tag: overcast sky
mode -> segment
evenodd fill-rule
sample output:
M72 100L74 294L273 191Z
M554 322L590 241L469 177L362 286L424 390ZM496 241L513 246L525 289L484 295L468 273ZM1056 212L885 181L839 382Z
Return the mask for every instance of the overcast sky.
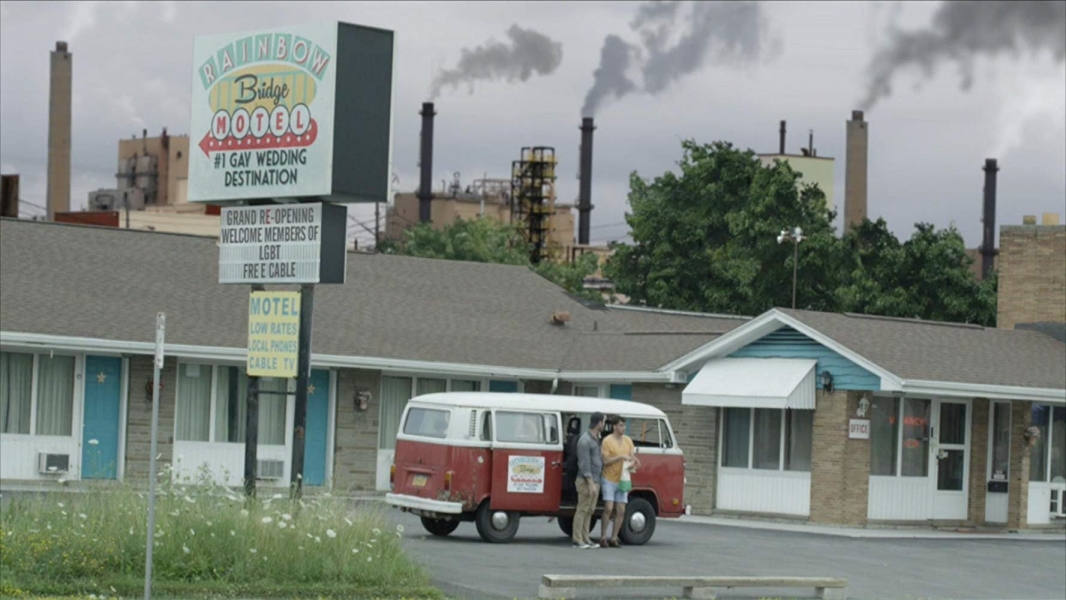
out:
M483 175L506 177L522 146L555 146L559 161L559 199L576 200L580 112L599 62L605 35L616 34L633 45L642 38L630 27L640 3L284 2L0 2L0 169L22 174L22 200L43 207L45 199L49 52L57 40L69 41L74 63L72 206L82 208L90 190L115 186L117 140L148 129L150 135L188 133L193 36L320 21L340 20L395 30L397 42L393 164L403 192L416 187L420 103L428 99L435 73L456 67L462 50L495 40L506 44L512 24L543 34L563 47L561 61L546 75L534 72L524 81L489 81L444 88L437 99L434 163L436 186L459 171L464 185ZM812 128L818 155L836 157L836 204L843 211L845 122L865 96L872 58L889 40L890 25L909 32L928 28L939 7L936 3L758 3L766 23L757 33L767 50L745 63L711 57L655 94L636 92L620 99L607 98L596 113L592 241L624 238L629 172L650 178L672 168L680 157L680 140L725 141L760 152L776 152L779 120L789 121L788 152L797 153ZM998 225L1021 223L1022 215L1066 211L1066 65L1051 52L975 59L973 85L964 92L957 65L940 64L930 79L918 68L903 69L892 79L894 93L866 112L870 127L869 215L885 218L899 237L909 237L916 222L958 226L970 247L979 245L984 158L1000 159ZM668 43L685 35L684 26L667 33ZM373 208L359 207L353 213L372 220ZM24 216L41 211L24 207Z

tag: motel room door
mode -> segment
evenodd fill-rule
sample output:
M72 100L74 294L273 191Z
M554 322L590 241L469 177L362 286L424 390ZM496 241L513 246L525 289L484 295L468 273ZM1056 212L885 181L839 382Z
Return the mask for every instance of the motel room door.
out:
M969 403L965 401L936 400L933 407L930 452L930 475L933 498L933 520L966 520L968 516L969 481L970 416Z

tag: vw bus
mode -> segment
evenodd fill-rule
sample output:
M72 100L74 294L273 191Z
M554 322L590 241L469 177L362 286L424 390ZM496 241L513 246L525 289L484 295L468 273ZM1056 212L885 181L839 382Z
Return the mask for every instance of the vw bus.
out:
M388 504L419 516L425 529L435 536L448 536L463 522L473 522L483 541L505 544L515 537L521 517L540 516L555 517L563 533L570 537L577 503L575 467L564 468L577 462L570 457L593 412L626 417L626 434L632 438L642 467L634 473L621 538L628 545L643 545L653 536L657 518L677 518L684 514L684 459L666 415L657 408L636 402L583 397L503 393L456 392L425 395L410 400L401 418L390 476L391 493L386 496ZM592 521L594 528L602 514L602 497Z

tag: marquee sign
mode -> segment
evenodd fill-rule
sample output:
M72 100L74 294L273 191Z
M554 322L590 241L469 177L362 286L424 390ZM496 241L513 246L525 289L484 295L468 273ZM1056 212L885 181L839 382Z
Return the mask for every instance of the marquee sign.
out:
M219 282L223 284L294 284L345 283L347 207L331 204L309 203L280 205L224 207L221 212L221 221L219 263Z
M337 202L387 202L391 155L391 128L393 32L336 22L250 32L196 37L194 44L194 65L189 166L188 195L189 202L224 203L249 199L315 197Z

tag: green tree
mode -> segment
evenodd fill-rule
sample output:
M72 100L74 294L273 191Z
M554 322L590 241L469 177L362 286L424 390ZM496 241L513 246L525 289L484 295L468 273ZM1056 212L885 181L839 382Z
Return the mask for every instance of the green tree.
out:
M628 295L633 303L667 308L754 316L774 307L786 307L792 304L793 244L776 242L780 230L801 227L806 238L798 247L797 308L835 312L840 311L993 325L995 321L995 277L979 284L973 277L961 236L953 229L937 231L929 224L918 224L911 239L901 244L882 221L864 223L840 239L831 224L835 216L815 184L798 184L799 174L780 161L765 167L753 152L736 150L728 143L701 145L686 140L678 173L668 172L648 182L633 173L627 217L633 244L616 244L604 273L615 282L617 293Z
M847 234L842 243L845 247L842 280L837 296L840 311L987 325L994 326L996 318L996 276L979 283L970 270L973 261L966 253L962 236L953 228L937 231L931 224L918 223L911 239L901 244L888 228L883 218L873 222L867 220Z
M439 230L435 229L429 223L420 223L407 229L402 240L397 242L389 241L381 243L378 250L384 253L429 258L526 266L569 292L589 299L600 300L600 296L594 291L584 289L583 281L597 269L596 257L591 254L584 255L572 264L561 264L546 260L534 266L530 261L530 248L518 226L491 219L478 218L471 220L459 219Z
M823 192L814 185L798 185L799 174L781 161L765 168L753 152L737 150L727 143L701 145L686 140L679 175L670 171L648 183L633 173L629 201L632 211L626 217L634 244L614 244L615 253L608 262L605 274L614 281L618 292L629 296L634 303L667 308L736 314L758 314L773 307L792 305L793 245L777 243L780 230L801 227L807 239L800 244L796 307L824 310L834 309L835 272L833 265L839 254L832 225L833 213L827 206Z

